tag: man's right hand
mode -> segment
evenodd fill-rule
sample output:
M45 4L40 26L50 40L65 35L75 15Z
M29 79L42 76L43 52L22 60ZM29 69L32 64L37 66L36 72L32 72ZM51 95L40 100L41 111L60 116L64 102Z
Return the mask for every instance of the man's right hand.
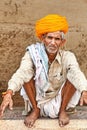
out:
M13 108L13 104L12 95L9 93L7 93L3 98L3 100L0 106L0 117L2 117L5 110L8 105L9 107L9 109L12 110Z

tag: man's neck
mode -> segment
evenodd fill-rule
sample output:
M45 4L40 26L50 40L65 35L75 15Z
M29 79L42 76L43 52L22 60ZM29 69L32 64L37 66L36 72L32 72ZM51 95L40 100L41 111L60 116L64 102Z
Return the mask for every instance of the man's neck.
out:
M58 53L52 54L54 53L47 53L49 61L51 64L53 62L57 54Z

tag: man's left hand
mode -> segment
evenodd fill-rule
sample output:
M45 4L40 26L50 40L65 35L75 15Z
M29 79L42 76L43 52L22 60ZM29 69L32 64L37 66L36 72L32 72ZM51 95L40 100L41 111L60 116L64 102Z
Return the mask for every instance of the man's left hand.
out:
M87 91L83 91L80 99L80 106L83 106L83 104L87 104Z

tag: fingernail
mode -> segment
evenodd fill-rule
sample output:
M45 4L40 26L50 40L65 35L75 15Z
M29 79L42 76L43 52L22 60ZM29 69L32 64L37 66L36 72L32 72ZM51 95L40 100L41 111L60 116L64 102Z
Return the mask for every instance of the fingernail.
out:
M10 110L13 110L13 108L10 108Z

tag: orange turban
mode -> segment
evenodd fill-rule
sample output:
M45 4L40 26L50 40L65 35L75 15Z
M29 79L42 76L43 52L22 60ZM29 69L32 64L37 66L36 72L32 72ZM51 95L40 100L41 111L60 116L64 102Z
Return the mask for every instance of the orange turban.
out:
M52 32L61 31L65 33L68 31L68 23L65 17L55 14L51 14L49 15L48 15L42 18L36 22L36 27L35 28L36 32L36 36L40 38L41 38L42 35L47 33Z

